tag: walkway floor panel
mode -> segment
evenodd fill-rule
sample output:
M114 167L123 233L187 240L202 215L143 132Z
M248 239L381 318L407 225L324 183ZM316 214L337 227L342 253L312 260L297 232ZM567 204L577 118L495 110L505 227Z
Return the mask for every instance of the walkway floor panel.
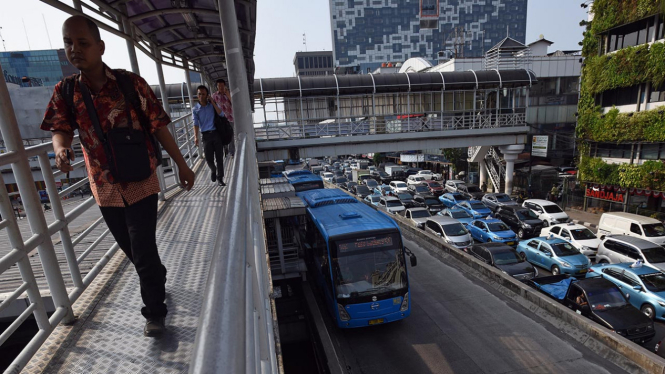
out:
M98 295L87 310L74 310L81 317L72 327L60 326L27 367L25 372L67 373L179 373L188 371L190 356L195 338L210 261L220 220L225 189L211 183L208 168L204 167L202 172L198 174L195 188L191 191L181 193L167 203L160 213L157 229L157 242L162 260L168 269L166 289L169 313L166 319L168 333L160 339L147 338L143 336L144 319L139 312L142 304L138 277L132 265L119 250L114 261L122 261L119 268L107 286L102 286Z

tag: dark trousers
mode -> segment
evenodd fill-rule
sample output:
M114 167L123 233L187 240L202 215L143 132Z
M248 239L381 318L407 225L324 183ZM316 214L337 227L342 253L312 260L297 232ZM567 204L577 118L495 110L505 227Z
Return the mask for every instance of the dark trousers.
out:
M141 311L143 316L147 318L157 318L166 316L167 308L165 302L165 283L166 269L161 262L156 243L157 206L158 200L157 193L141 200L133 205L122 207L100 207L101 212L110 231L122 250L133 264L139 276L141 296L145 306Z
M202 132L205 159L207 164L211 170L211 172L216 174L218 180L222 180L224 175L223 160L224 154L223 149L224 149L221 138L216 130L207 132L203 133Z

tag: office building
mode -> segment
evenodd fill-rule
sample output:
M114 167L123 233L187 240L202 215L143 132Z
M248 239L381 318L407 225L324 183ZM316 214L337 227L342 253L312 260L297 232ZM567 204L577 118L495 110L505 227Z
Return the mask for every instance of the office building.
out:
M604 211L625 211L665 219L665 148L665 14L659 1L645 2L636 11L632 2L613 0L592 3L592 20L588 23L583 44L584 63L579 106L578 141L580 148L579 179L583 182L584 208L595 212Z
M496 44L508 35L521 43L525 43L527 0L507 0L468 2L452 0L330 0L332 37L335 67L356 67L359 72L366 73L380 67L382 62L397 62L419 57L436 62L440 52L455 57L480 57L487 48Z
M19 85L23 87L53 86L64 77L80 72L74 66L70 64L66 57L64 49L53 49L51 50L20 51L0 52L0 63L2 66L4 79L7 83L11 83Z
M293 62L297 76L307 76L328 75L332 75L334 71L332 59L333 54L332 51L313 51L311 52L296 52Z

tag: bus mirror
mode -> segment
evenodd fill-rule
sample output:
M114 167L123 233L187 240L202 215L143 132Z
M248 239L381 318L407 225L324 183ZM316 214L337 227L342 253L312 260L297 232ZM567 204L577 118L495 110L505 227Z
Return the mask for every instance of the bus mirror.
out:
M417 265L417 257L416 259L415 255L411 255L410 258L411 266L414 267Z

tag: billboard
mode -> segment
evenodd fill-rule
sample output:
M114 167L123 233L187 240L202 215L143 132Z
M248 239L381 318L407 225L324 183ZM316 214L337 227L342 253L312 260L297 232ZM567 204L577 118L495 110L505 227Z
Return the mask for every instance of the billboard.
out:
M545 135L534 135L532 138L532 148L531 155L539 157L547 157L548 145L549 136Z

